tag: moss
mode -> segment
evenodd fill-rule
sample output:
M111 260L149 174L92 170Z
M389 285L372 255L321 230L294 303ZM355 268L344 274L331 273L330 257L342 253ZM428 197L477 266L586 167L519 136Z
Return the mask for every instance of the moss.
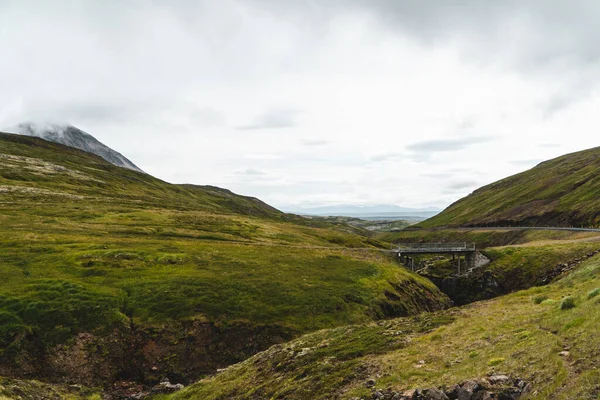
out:
M595 288L587 294L587 298L590 299L591 299L599 295L600 293L600 288Z
M568 296L568 297L563 298L560 304L560 309L563 310L569 310L576 307L575 299L572 297Z
M488 366L497 366L505 362L505 358L499 357L495 357L497 358L493 358L488 361Z

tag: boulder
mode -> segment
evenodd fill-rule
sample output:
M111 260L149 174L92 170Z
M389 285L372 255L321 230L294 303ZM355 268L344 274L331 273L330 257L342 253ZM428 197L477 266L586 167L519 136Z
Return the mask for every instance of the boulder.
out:
M509 377L505 375L496 374L491 376L488 379L489 383L493 385L505 385L510 384L512 383L510 378Z
M426 400L449 400L445 393L439 389L435 388L431 388L429 389L425 389L422 394L422 398Z

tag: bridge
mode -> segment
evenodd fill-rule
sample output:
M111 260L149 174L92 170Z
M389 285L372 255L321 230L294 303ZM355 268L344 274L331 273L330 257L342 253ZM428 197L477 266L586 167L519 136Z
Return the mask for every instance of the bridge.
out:
M474 243L404 243L397 244L397 248L393 251L397 253L399 258L404 265L414 271L415 268L413 256L433 254L451 254L454 262L456 260L459 275L477 267L477 251ZM461 258L465 258L463 264L464 267L461 271Z

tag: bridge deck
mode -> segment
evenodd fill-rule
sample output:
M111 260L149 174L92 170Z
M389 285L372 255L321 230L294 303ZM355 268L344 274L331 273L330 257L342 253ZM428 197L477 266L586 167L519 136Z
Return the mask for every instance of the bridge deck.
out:
M398 244L396 251L403 254L421 254L444 253L464 253L477 251L474 243L405 243L403 244Z

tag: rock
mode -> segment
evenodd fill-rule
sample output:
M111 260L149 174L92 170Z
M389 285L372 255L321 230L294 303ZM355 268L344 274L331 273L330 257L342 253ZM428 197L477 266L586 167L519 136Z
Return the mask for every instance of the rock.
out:
M457 400L459 395L460 386L456 385L454 385L454 386L447 390L446 391L445 393L449 400Z
M569 357L570 353L569 351L563 351L558 354L562 357Z
M384 398L384 394L383 393L379 391L375 391L372 396L372 399L375 400L379 400Z
M520 398L521 397L521 393L518 389L514 388L511 388L506 390L499 393L498 394L498 400L516 400Z
M368 388L374 388L376 384L376 381L374 379L370 379L365 382L365 386Z
M417 389L410 389L412 390L408 390L402 393L402 398L408 400L416 400L419 395L420 395L420 391Z
M511 383L511 379L508 376L504 375L496 374L498 375L493 375L488 378L488 381L493 385L505 385Z
M429 389L425 389L423 392L422 396L427 400L449 400L445 393L440 390L440 389L435 388L431 388Z
M486 390L481 390L477 392L476 392L472 398L474 400L494 400L493 394Z
M184 389L184 385L179 383L177 384L171 384L168 379L163 379L163 381L157 385L156 385L151 389L151 393L154 394L166 394L173 393L177 391Z
M528 383L528 382L524 380L519 379L516 381L517 385L517 386L521 392L521 394L524 394L530 392L532 387L531 383Z
M480 389L480 384L475 381L467 381L461 385L458 391L458 396L457 400L472 400L473 396L476 391Z

